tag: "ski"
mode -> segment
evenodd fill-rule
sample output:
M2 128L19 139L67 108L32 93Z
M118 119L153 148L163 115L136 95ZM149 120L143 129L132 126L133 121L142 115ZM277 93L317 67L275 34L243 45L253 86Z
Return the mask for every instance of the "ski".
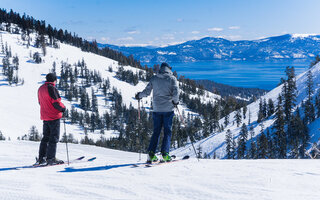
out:
M173 159L172 161L168 162L158 162L144 165L146 166L144 167L148 167L147 168L156 166L168 164L181 161L186 160L190 158L188 155L184 156L183 158L177 159Z
M167 162L161 162L159 161L151 163L141 163L133 164L132 167L151 167L159 165L172 163L174 162L181 161L189 159L189 156L187 155L182 158L177 159L175 155L173 155L171 156L172 160L173 161Z
M94 157L87 159L84 160L85 156L80 156L82 157L79 157L70 161L69 160L69 164L78 163L91 162L95 160L97 158L95 157ZM22 168L33 168L46 167L55 166L68 164L68 162L67 161L63 161L65 162L60 164L46 165L35 165L29 166L19 167Z

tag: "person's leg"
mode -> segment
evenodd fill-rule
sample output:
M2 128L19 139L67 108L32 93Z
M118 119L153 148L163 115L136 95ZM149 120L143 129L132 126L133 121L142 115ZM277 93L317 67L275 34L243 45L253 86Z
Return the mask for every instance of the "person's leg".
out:
M49 142L47 152L47 159L50 159L55 158L56 154L57 143L59 142L60 130L60 119L56 120L54 120L49 122L50 131L51 133L49 138Z
M151 152L156 153L156 151L160 135L163 123L163 119L162 114L157 112L153 112L153 123L154 127L153 130L153 134L151 138L150 143L148 148L148 152Z
M47 149L49 140L50 132L50 128L47 122L48 121L43 121L43 135L42 139L40 143L39 152L39 160L45 159L43 158L46 157L47 157Z
M168 112L164 114L164 135L162 143L161 152L163 154L165 153L169 153L170 146L171 142L172 130L172 123L174 114L173 110L172 112Z

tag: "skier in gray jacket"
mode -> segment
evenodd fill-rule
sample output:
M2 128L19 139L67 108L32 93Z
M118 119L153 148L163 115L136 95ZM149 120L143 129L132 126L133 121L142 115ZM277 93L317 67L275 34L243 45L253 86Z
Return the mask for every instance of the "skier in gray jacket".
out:
M139 100L150 95L153 89L153 118L154 128L150 143L148 149L148 157L147 162L150 163L158 161L157 155L155 155L162 127L164 128L164 135L161 148L162 159L160 160L163 162L169 162L172 160L169 154L170 145L172 132L172 121L174 114L174 107L179 104L179 88L178 83L176 78L173 74L171 70L172 68L166 63L162 63L158 74L154 75L146 87L142 92L138 92L134 97Z

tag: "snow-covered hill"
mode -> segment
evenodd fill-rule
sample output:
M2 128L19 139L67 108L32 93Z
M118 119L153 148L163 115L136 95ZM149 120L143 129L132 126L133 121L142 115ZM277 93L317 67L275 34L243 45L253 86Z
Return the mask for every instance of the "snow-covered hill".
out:
M41 48L36 48L32 45L28 48L21 39L21 34L11 34L2 30L0 33L3 46L11 47L12 55L17 55L19 59L19 77L24 79L24 85L10 86L2 72L2 65L0 65L0 92L1 96L0 105L0 130L5 137L14 140L28 133L31 127L35 125L41 134L42 124L37 97L37 91L40 86L45 80L45 76L53 67L53 62L56 62L56 70L59 76L61 68L61 62L66 62L72 65L80 61L84 60L89 70L93 71L97 71L101 74L102 78L110 80L110 88L115 88L121 93L123 102L128 108L131 103L134 108L138 108L137 102L134 98L136 93L143 90L147 83L140 81L136 86L120 80L115 76L119 66L118 62L95 54L81 51L79 48L61 43L59 48L46 47L47 51L46 56L42 56L43 62L39 64L34 63L31 57L36 51L42 54ZM110 112L110 106L106 105L104 96L97 86L93 86L87 89L91 95L91 88L94 90L98 100L98 107L101 115L107 111ZM68 123L66 127L68 134L72 134L78 140L84 137L84 132L82 128ZM207 92L205 96L201 97L203 102L213 101L214 102L216 98L220 98L220 96ZM79 102L67 100L62 92L63 102L70 111L72 106L77 106ZM142 107L149 108L151 103L151 96L142 100ZM116 136L118 132L110 130L105 132L105 138ZM101 136L97 130L94 134L89 133L89 138L97 139ZM124 65L124 69L133 71L134 73L139 72L139 69ZM179 105L179 109L186 114L191 113L186 107ZM2 59L5 55L0 53L0 63L2 63ZM36 35L31 33L33 41L35 41ZM112 72L109 71L112 67Z
M231 123L221 132L214 133L209 137L197 142L195 145L197 149L197 147L201 146L203 153L212 156L215 154L218 158L223 158L226 154L226 142L225 144L226 133L229 128L236 139L239 135L241 127L237 127L236 123L232 123L232 122L237 111L230 113L230 119ZM247 106L248 111L246 117L242 122L246 124L249 128L251 125L254 129L255 137L259 135L261 130L261 127L259 123L257 123L259 106L259 100L256 101ZM297 94L296 103L297 106L300 107L302 102L307 100L307 87L306 83L307 79L307 72L304 72L296 77ZM309 124L310 143L318 142L320 138L320 134L319 130L320 126L320 118ZM314 95L318 94L320 85L320 62L310 69L313 75L314 91ZM271 99L274 103L276 105L278 101L277 99L279 95L282 91L283 84L264 95L260 99ZM263 121L264 130L272 127L275 120L273 116ZM183 155L187 152L190 152L191 144L183 148L177 149L174 153L178 155ZM220 124L224 124L224 118L220 120ZM249 118L252 121L249 125ZM310 144L309 148L312 146Z
M0 141L0 200L38 200L42 199L55 200L81 200L85 199L96 200L118 199L161 200L165 199L188 200L210 200L214 199L225 200L238 200L242 199L251 200L281 200L285 199L296 200L317 200L320 196L318 183L320 179L319 173L320 163L315 160L202 160L198 161L194 158L185 161L149 168L132 168L129 164L138 163L138 154L118 151L91 146L70 144L69 148L71 157L78 157L83 155L87 157L95 156L98 158L93 162L32 169L14 169L20 166L29 165L34 158L32 153L38 150L38 143L25 141ZM59 144L57 154L58 158L65 158L65 144Z

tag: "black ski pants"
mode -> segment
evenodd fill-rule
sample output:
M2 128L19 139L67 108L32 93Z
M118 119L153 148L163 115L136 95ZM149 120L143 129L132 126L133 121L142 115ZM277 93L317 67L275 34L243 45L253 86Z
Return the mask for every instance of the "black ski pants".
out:
M56 119L58 120L47 121L43 121L43 137L40 144L39 153L39 159L41 159L45 157L47 157L47 159L55 158L56 154L57 142L58 144L60 133L60 119Z

